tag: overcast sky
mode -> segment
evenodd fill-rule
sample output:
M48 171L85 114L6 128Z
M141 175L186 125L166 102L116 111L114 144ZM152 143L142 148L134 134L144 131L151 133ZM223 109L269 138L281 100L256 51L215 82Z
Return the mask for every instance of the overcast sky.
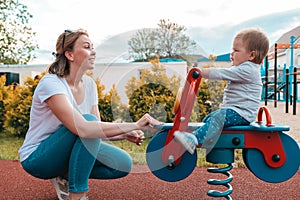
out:
M231 25L238 24L244 21L273 13L286 11L300 7L300 0L287 0L283 1L271 0L253 0L249 1L239 0L188 0L184 1L174 0L152 0L148 1L142 0L109 0L105 1L91 0L19 0L21 3L26 5L33 17L30 22L31 26L37 33L37 38L40 49L54 50L55 45L58 35L66 29L73 29L82 28L86 29L95 45L99 44L103 41L114 35L129 31L135 29L156 27L160 19L169 19L173 22L186 26L188 28L197 27L201 27L209 29L221 25Z

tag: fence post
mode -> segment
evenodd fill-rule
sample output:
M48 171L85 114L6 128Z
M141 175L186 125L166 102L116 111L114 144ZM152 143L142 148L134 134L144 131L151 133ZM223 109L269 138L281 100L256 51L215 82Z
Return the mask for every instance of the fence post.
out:
M289 104L288 106L289 102L289 69L286 69L286 75L285 73L286 79L286 92L285 90L286 94L285 92L286 98L285 97L286 102L285 107L285 112L288 113L288 108Z
M294 81L293 84L293 115L296 115L296 111L297 95L297 69L298 68L294 67L293 76Z
M275 43L274 58L274 106L276 109L277 105L277 43Z
M268 58L266 55L265 62L265 106L267 106L268 96Z

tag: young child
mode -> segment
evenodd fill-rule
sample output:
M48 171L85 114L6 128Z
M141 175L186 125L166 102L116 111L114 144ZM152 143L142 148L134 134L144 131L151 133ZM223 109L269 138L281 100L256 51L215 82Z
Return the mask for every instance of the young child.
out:
M258 28L253 28L240 31L234 38L231 56L230 56L233 66L229 68L209 68L201 69L202 77L212 80L223 80L227 81L226 87L224 89L223 101L219 109L206 116L203 121L205 124L201 127L192 133L182 132L176 131L174 134L175 139L182 144L189 153L193 154L196 146L201 144L204 147L212 148L219 138L221 132L224 127L248 125L255 120L259 106L261 94L262 84L260 72L260 67L269 49L269 41L266 35Z

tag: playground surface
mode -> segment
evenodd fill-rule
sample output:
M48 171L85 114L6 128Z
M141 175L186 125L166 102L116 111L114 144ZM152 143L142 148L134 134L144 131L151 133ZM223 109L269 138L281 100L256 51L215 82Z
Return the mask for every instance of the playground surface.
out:
M216 174L211 174L206 171L206 168L200 168L196 167L192 174L182 181L172 183L163 181L153 176L146 166L134 166L133 172L126 177L114 180L90 180L90 190L88 194L91 200L157 200L177 199L175 200L216 199L206 195L206 192L211 189L224 190L224 187L209 186L206 181L211 178L217 178ZM235 168L231 170L233 177L231 184L233 188L232 198L239 200L255 199L264 200L297 200L300 196L300 171L290 179L282 183L273 184L264 182L255 177L247 168ZM0 200L31 200L35 199L40 200L57 200L55 191L50 182L50 181L33 178L22 169L18 161L8 161L2 160L0 163L0 170L1 176L0 185L1 191Z
M224 176L208 173L206 168L200 167L196 167L190 176L181 181L172 183L163 181L154 176L149 170L147 166L134 166L131 173L126 177L114 180L90 180L90 190L88 195L91 200L106 199L122 200L137 199L141 200L162 199L215 199L206 195L207 191L213 189L224 191L226 188L219 186L211 186L206 183L208 179L217 178L223 179ZM273 184L262 181L256 177L246 168L235 168L230 171L233 176L233 180L231 184L233 188L232 199L239 199L282 200L295 200L300 198L300 170L291 178L285 182ZM38 179L27 174L22 168L18 161L14 161L0 160L0 172L1 176L0 183L0 200L14 199L15 200L30 200L34 199L45 200L53 200L57 199L55 191L50 182L50 181ZM273 122L288 125L292 129L288 132L299 142L300 136L299 115L292 115L292 106L289 113L285 113L285 109L284 104L280 103L275 109L272 102L268 102L268 106L272 115Z
M290 131L288 132L300 145L300 127L299 123L300 117L300 104L298 103L296 107L296 115L293 115L293 106L289 104L288 107L288 113L286 113L285 109L286 104L283 102L279 102L277 103L277 107L274 107L274 102L269 102L268 101L267 106L269 109L272 117L272 121L278 123L282 124L287 125L290 127ZM264 106L264 103L262 103L261 106Z

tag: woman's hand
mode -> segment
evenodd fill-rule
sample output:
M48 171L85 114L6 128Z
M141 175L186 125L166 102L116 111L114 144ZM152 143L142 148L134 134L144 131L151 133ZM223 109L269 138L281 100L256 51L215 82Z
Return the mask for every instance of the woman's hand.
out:
M134 130L136 131L132 131L125 134L127 136L125 136L127 140L134 143L139 146L141 145L145 137L144 136L144 132L140 130Z
M155 119L147 113L139 119L136 123L140 128L142 130L146 130L155 129L153 128L157 125L160 125L164 123L162 122L161 122Z

